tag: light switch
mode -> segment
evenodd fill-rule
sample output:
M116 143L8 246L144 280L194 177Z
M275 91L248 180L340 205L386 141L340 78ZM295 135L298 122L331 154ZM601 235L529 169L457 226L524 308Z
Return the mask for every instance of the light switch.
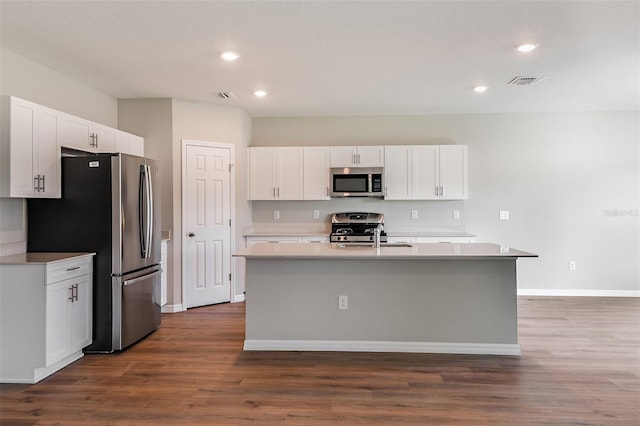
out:
M510 216L509 211L501 211L500 210L499 215L500 220L509 220Z

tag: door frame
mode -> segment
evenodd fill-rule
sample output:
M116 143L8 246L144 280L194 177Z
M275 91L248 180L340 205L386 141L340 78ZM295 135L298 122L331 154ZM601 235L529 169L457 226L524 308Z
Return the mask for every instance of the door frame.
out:
M181 139L181 226L182 230L181 235L181 273L182 305L184 310L187 310L186 296L187 291L186 282L186 267L187 259L185 247L187 243L186 228L186 153L188 146L199 146L203 147L229 149L230 181L229 196L231 225L230 230L230 254L235 251L235 225L236 221L235 212L235 145L231 144L208 141ZM233 304L236 300L235 294L236 286L235 259L232 255L230 258L230 271L231 275L230 290L230 300Z

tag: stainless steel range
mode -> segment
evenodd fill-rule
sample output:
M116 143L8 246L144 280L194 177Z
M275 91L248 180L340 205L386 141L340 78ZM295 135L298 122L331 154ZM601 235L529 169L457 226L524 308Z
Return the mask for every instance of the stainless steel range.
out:
M350 243L351 242L374 242L378 229L380 232L380 242L387 242L387 236L384 230L384 214L378 213L346 212L348 213L337 213L333 214L331 219L332 225L332 231L330 235L330 242Z

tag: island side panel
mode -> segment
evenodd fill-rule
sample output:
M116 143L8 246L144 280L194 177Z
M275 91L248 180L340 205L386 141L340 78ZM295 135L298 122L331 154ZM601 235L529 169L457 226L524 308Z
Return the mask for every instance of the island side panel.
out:
M249 258L246 263L246 340L317 341L437 342L481 344L517 344L516 258L470 260L392 259L263 259ZM349 310L338 310L338 295L348 295Z

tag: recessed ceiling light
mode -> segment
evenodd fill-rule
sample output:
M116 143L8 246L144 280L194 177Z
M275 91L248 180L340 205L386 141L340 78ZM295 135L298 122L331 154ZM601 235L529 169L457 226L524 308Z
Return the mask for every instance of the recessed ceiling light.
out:
M529 43L524 43L516 46L516 50L520 52L525 53L530 52L537 48L538 45L537 44Z
M475 86L474 85L473 90L478 93L482 93L486 91L488 88L488 86L478 85L480 86Z
M255 96L258 97L263 97L267 95L267 92L263 90L256 90L254 93Z
M226 60L227 61L233 61L239 58L239 56L236 52L228 51L229 52L224 52L220 55L222 59Z

